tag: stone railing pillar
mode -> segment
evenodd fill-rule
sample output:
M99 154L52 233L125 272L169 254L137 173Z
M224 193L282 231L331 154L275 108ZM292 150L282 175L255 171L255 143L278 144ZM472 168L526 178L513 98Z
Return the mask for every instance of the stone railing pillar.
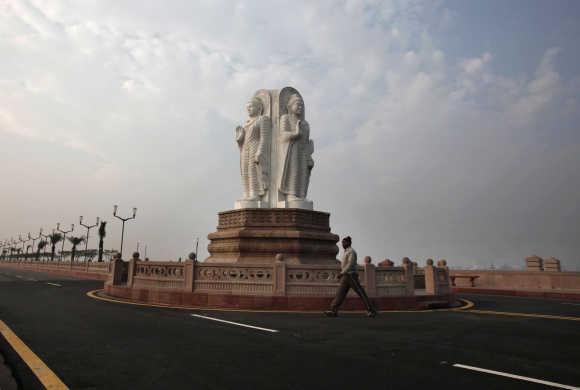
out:
M275 257L275 261L273 265L273 291L274 295L281 296L286 296L286 265L283 254L277 254Z
M366 292L369 297L377 297L376 278L376 270L375 266L371 263L371 259L368 255L364 259L364 284Z
M437 295L438 291L437 280L437 276L434 268L432 259L428 259L424 268L425 286L426 293L429 295Z
M411 262L409 258L405 257L402 262L402 266L405 272L406 288L407 295L414 295L415 286L414 279L415 269L415 265Z
M133 285L134 276L136 272L137 268L137 260L136 258L132 258L129 263L128 269L127 286L128 287L132 287Z
M192 259L188 260L186 260L184 264L184 278L185 276L184 290L187 292L193 292L194 286L195 265L195 261Z
M451 289L452 284L450 276L450 270L447 264L447 261L443 259L442 259L437 262L437 267L439 268L443 268L445 271L446 275L446 279L448 283L449 288Z
M111 261L111 270L110 274L109 279L112 285L121 285L123 280L124 262L119 258L116 259Z

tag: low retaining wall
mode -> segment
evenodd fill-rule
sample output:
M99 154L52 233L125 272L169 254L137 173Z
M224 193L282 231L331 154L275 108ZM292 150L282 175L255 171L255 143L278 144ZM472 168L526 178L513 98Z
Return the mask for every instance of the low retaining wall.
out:
M453 277L459 276L455 280L455 285L462 288L471 287L488 289L507 290L524 290L528 289L564 292L568 290L577 290L571 292L578 292L580 289L580 272L557 272L535 271L464 270L450 270L450 276ZM473 281L473 286L465 276L478 276Z
M106 281L109 277L109 273L112 267L110 262L99 262L77 263L72 264L69 262L46 262L25 261L21 262L0 262L0 267L3 267L17 269L24 269L39 272L51 273L83 279L98 280Z

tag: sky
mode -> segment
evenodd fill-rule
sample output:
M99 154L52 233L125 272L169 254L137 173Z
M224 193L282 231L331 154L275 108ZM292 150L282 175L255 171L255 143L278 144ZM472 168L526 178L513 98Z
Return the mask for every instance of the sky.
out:
M446 259L452 267L523 266L526 256L557 257L567 270L580 270L580 50L580 2L572 0L404 1L238 1L0 0L0 240L75 223L82 214L89 223L98 216L109 222L105 247L116 249L120 244L121 222L112 216L113 205L118 203L120 214L130 215L132 207L138 207L137 218L126 225L125 252L146 246L151 260L185 259L199 236L201 258L207 255L207 235L217 228L217 212L230 209L241 196L239 157L233 129L245 120L244 105L257 89L297 88L303 96L315 146L315 163L308 195L317 210L330 212L331 230L340 236L351 235L359 256L371 256L374 262L407 256L422 265L427 258ZM94 228L89 246L96 247ZM75 236L87 232L77 228Z

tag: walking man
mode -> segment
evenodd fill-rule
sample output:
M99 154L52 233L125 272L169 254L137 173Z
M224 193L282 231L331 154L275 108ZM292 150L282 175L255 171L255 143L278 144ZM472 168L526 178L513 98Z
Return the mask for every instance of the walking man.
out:
M338 313L338 309L343 302L350 288L352 288L359 296L362 300L366 308L368 317L375 317L377 313L372 306L368 297L365 291L359 282L357 270L357 256L356 251L351 247L352 242L351 237L349 236L342 239L342 245L344 249L341 266L340 279L340 285L334 299L331 304L330 310L324 312L325 315L329 317L336 317Z

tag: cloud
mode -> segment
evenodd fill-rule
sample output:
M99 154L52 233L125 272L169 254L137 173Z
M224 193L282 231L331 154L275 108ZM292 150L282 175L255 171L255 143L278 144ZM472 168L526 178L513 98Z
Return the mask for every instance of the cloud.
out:
M569 55L558 48L547 48L542 58L530 59L531 71L516 76L497 73L496 66L504 61L489 47L457 53L447 49L438 31L451 31L460 14L431 2L413 1L229 2L200 2L176 1L171 3L109 2L78 3L40 0L27 2L12 1L0 7L0 51L9 55L0 65L0 131L30 138L43 145L43 164L57 167L61 157L84 168L70 171L77 179L74 202L60 180L45 182L46 190L56 194L66 193L70 204L55 197L53 210L42 214L47 222L33 221L25 205L10 203L12 228L26 230L32 225L95 213L105 217L113 203L139 207L139 218L129 232L128 244L148 242L152 257L173 258L187 254L192 235L203 236L215 229L216 212L231 207L240 194L237 151L232 138L234 126L244 120L243 104L256 89L294 85L304 94L316 149L311 194L317 208L331 212L334 231L356 235L359 252L376 257L447 257L452 264L501 257L518 263L533 250L579 262L574 244L559 246L552 239L535 248L538 235L548 237L570 213L570 208L553 210L554 217L538 230L522 228L535 210L521 206L521 202L539 207L546 202L557 200L569 205L568 195L576 191L577 173L561 167L576 163L573 146L546 145L541 137L548 133L556 139L570 123L578 123L578 99L569 83L558 71L557 62ZM9 164L23 163L26 153L10 156ZM117 244L116 225L111 224L110 245ZM560 107L566 107L566 123L561 122ZM579 141L571 130L568 138L574 146ZM549 174L549 169L560 169L558 178ZM548 189L558 187L560 196Z

